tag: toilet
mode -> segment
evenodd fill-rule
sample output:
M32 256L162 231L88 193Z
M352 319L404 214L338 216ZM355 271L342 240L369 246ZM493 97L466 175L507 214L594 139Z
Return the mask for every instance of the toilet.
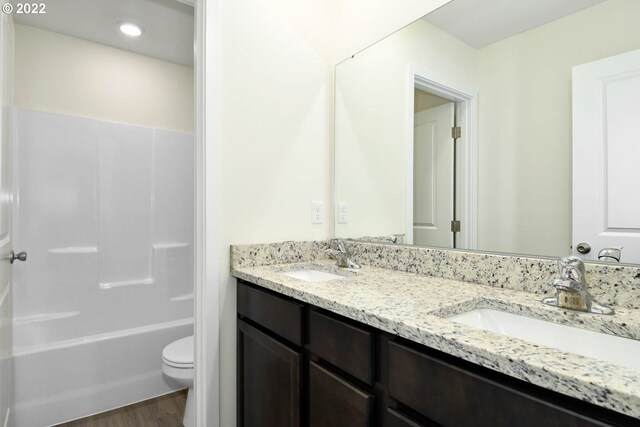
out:
M184 427L195 427L195 405L193 393L194 373L194 336L188 336L168 344L162 351L162 371L167 377L171 378L188 389L185 411L183 419L183 423Z

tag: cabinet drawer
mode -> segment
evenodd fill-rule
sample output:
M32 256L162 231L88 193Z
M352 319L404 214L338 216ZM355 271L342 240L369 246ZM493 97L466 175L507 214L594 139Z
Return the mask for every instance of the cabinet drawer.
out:
M372 385L374 380L372 355L374 338L371 332L351 325L337 319L315 311L310 311L309 318L309 348L312 353L368 384Z
M387 412L388 427L424 427L423 425L416 422L408 418L407 416L403 415L396 411L388 407Z
M373 420L374 397L350 384L327 370L310 361L309 374L309 427L335 427L339 426L360 427L371 427Z
M274 295L268 292L247 285L239 281L237 292L237 309L239 314L250 319L295 344L301 347L302 341L303 305L291 301Z
M390 396L395 399L444 427L486 426L499 427L540 427L602 427L607 425L562 408L495 382L399 344L390 341L388 376Z

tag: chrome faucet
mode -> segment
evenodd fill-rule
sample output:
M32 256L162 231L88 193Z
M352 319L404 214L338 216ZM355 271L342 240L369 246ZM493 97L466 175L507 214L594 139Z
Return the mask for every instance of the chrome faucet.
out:
M385 236L384 241L385 241L393 243L398 243L398 235L390 235L386 237Z
M604 261L615 262L620 262L621 254L622 247L618 248L603 248L598 254L598 260Z
M595 301L588 291L586 281L586 275L583 261L579 257L569 256L571 257L562 258L558 261L560 277L554 279L552 284L555 288L557 292L557 296L544 298L542 302L549 305L575 310L588 312L596 314L613 314L614 310Z
M337 260L337 264L339 267L359 269L360 265L351 260L351 253L346 247L345 242L341 239L330 239L330 246L336 249L330 248L325 251L325 254Z

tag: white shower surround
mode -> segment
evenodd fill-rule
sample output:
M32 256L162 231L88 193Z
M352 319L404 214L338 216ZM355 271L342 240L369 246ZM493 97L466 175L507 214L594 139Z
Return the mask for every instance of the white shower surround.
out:
M192 134L55 114L14 109L14 206L12 227L16 247L29 251L29 261L14 268L14 293L15 415L16 427L46 425L83 416L169 392L178 388L162 377L160 350L169 342L192 333L193 299L193 230L194 144Z

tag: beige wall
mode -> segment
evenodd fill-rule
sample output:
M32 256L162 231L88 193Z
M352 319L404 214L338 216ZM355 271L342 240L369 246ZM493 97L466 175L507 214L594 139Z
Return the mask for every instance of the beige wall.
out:
M325 202L325 215L329 204L329 93L329 65L308 42L297 26L302 22L313 25L300 3L312 7L314 2L306 1L293 5L245 0L230 0L221 2L221 100L220 157L222 161L220 172L221 239L220 282L220 373L221 377L220 408L221 426L236 426L236 398L235 368L236 346L236 286L229 274L229 245L288 240L323 239L327 237L329 223L312 225L310 219L311 201L318 200Z
M576 65L640 48L640 3L636 0L611 0L510 38L480 50L478 58L479 84L478 215L478 247L484 250L563 256L570 254L571 238L572 127L571 108L571 68Z
M15 106L20 108L74 115L137 125L192 132L193 128L193 69L103 45L23 25L16 25L15 92Z
M369 46L451 0L403 0L401 8L391 0L306 1L294 0L270 0L271 6L306 45L326 60L330 67ZM224 5L224 0L219 2Z
M333 26L331 51L327 54L332 64L349 57L353 54L360 51L441 6L452 0L402 0L401 4L392 0L346 0L344 1L336 1L330 24Z
M220 426L235 426L235 374L236 316L235 281L229 275L229 245L287 240L324 239L333 235L332 167L333 69L335 62L385 36L441 4L443 0L411 0L400 9L393 0L346 2L318 2L310 0L276 0L268 2L253 0L220 0L218 9L208 15L208 32L219 22L219 32L209 38L208 64L221 64L219 69L210 68L208 75L211 84L221 84L221 99L213 93L207 94L207 102L220 108L220 131L213 138L219 137L220 225L220 275L219 300L221 316L220 337ZM310 210L312 200L324 200L325 223L321 225L311 225ZM210 196L215 199L218 189L209 189ZM216 6L218 2L210 1L207 6ZM218 164L213 156L209 165ZM208 283L209 289L216 288L216 284ZM360 14L356 20L345 19ZM218 363L211 354L211 363Z
M416 88L414 91L414 113L421 112L450 102L453 102L449 100Z

